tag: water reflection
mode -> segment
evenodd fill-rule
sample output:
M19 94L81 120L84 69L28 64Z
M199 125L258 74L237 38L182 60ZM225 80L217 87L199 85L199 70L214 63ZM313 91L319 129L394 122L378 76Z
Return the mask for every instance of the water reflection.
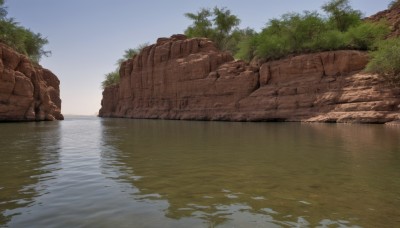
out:
M0 206L0 225L6 225L15 216L21 214L37 203L34 199L46 193L46 181L54 178L53 171L59 168L59 156L58 152L60 148L59 141L59 123L54 122L52 123L5 123L1 124L0 133Z
M132 190L132 196L136 201L144 200L169 203L163 212L167 218L178 220L186 218L196 218L211 226L221 225L228 226L329 226L327 225L378 227L382 225L393 227L399 225L400 209L400 145L398 141L400 129L385 126L363 125L297 124L277 123L229 123L128 120L103 120L103 134L104 150L102 154L103 171L111 178L121 183L130 183Z

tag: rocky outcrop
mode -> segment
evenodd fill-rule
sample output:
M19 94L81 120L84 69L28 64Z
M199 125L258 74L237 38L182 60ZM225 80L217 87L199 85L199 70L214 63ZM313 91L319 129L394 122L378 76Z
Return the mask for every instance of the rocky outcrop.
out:
M30 121L53 120L62 120L63 116L61 113L61 103L59 87L60 82L56 76L50 71L32 63L29 58L16 52L12 49L3 44L0 44L0 121Z
M375 22L383 21L386 23L390 26L391 32L388 37L388 38L395 37L399 37L400 35L400 2L398 2L395 4L390 8L386 10L377 13L367 18L368 21Z
M203 38L186 39L183 35L175 35L170 38L159 39L157 43L146 48L138 55L122 64L120 72L121 79L119 85L107 87L103 93L102 108L98 114L102 117L150 118L196 120L255 121L294 121L383 123L399 119L400 90L388 87L377 75L366 74L362 72L368 60L368 53L357 51L337 51L303 55L288 58L281 60L264 63L259 66L249 64L242 61L234 61L231 55L217 50L211 41Z

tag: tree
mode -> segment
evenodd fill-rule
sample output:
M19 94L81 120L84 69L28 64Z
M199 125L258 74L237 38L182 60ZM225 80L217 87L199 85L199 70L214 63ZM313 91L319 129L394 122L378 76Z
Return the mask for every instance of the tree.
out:
M349 0L331 0L331 1L323 5L322 8L329 16L329 19L333 26L340 31L343 32L347 31L351 26L353 26L357 25L361 23L362 13L358 10L353 10L349 4Z
M375 73L379 74L390 84L400 87L400 38L392 38L394 39L385 40L380 42L376 51L371 52L371 59L366 68L367 72Z
M115 85L119 83L120 77L118 70L118 69L112 72L108 73L105 75L105 79L102 83L102 88L104 89L108 86Z
M4 0L0 0L0 19L4 19L6 17L7 13L6 7L4 5Z
M186 13L185 16L189 19L193 21L193 24L190 26L185 30L185 34L190 37L211 37L212 31L212 23L209 18L212 14L210 10L208 9L202 8L201 10L196 13L198 14L192 13Z
M14 18L7 18L6 16L7 14L6 7L4 7L4 0L0 0L0 42L7 44L9 46L18 52L25 55L29 56L32 61L38 62L42 56L47 56L52 52L44 50L44 46L48 43L48 40L39 33L35 33L28 29L21 26L16 22Z
M238 34L242 32L236 27L239 25L240 21L237 16L231 14L231 11L225 8L220 8L216 7L212 10L203 8L196 13L186 13L185 16L194 22L185 30L185 34L189 37L205 37L210 39L215 42L216 46L220 49L230 51L234 53L237 43Z
M220 9L216 7L215 7L213 11L214 19L213 17L214 27L214 31L211 38L215 41L218 47L223 50L229 50L229 43L235 38L234 36L238 34L236 32L235 35L232 31L239 25L240 21L241 20L237 18L237 16L231 14L230 10L229 10L225 8Z

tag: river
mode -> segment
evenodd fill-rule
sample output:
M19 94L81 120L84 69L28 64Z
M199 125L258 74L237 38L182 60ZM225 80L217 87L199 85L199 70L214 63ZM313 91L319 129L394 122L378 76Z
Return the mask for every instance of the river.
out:
M293 123L246 123L113 119L102 119L94 117L67 116L65 121L24 123L0 123L0 227L330 227L400 227L400 127L380 125L315 124Z

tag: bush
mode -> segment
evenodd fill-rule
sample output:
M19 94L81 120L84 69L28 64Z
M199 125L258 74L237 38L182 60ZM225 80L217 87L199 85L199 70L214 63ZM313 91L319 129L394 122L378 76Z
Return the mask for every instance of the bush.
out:
M352 9L349 3L349 0L331 0L322 6L322 9L327 13L329 17L328 22L332 29L336 29L342 32L346 31L351 27L359 25L362 22L361 17L362 19L362 14L360 11Z
M295 53L308 52L314 50L314 42L320 39L320 34L328 29L321 16L316 12L309 12L307 11L302 14L292 13L283 15L280 19L272 19L258 36L256 41L252 43L253 46L257 46L256 51L256 55L259 57L269 59L277 59L289 54ZM245 49L251 50L245 44L241 44L239 52L246 53ZM243 53L242 57L247 55ZM247 56L251 55L248 52Z
M244 60L249 61L251 61L256 55L256 53L258 42L257 43L258 33L257 35L256 33L250 36L249 36L238 42L237 47L237 52L236 50L235 58Z
M390 30L388 26L382 22L378 23L365 22L357 26L351 27L346 33L346 37L348 40L347 42L350 48L354 49L363 50L372 50L376 42L381 40L385 38L390 32Z
M366 68L367 72L375 73L379 74L384 77L387 81L389 83L396 86L400 86L400 38L396 38L388 40L382 41L378 45L376 50L371 53L371 59Z
M35 33L21 26L12 18L6 18L7 13L6 9L3 5L5 1L0 0L0 42L4 43L14 49L18 52L25 55L29 56L32 61L38 62L42 56L47 56L51 53L43 49L44 45L48 44L48 40L39 33Z
M118 70L116 70L114 71L109 73L105 75L105 79L102 83L102 88L104 89L109 86L118 84L120 79L120 76Z
M235 54L237 50L237 44L242 37L246 35L249 29L241 30L237 28L240 22L239 18L235 15L231 14L231 11L225 8L220 8L216 7L212 10L208 9L202 9L196 13L186 13L185 16L194 22L185 30L185 34L189 37L205 37L211 39L216 45L220 50L224 50L229 51L233 54Z
M281 58L293 54L308 53L322 51L329 51L343 49L372 50L375 48L375 43L383 39L389 34L390 30L388 26L383 22L376 23L361 21L361 12L351 9L347 0L333 0L323 6L329 17L324 17L315 12L305 11L303 14L295 13L284 14L281 18L270 20L267 25L260 33L250 40L244 40L239 43L237 57L247 60L251 57L255 56L267 60L272 60Z
M320 34L313 42L311 47L310 48L311 50L320 51L330 51L334 50L345 49L347 44L345 34L337 30L329 30L331 31L326 31Z

